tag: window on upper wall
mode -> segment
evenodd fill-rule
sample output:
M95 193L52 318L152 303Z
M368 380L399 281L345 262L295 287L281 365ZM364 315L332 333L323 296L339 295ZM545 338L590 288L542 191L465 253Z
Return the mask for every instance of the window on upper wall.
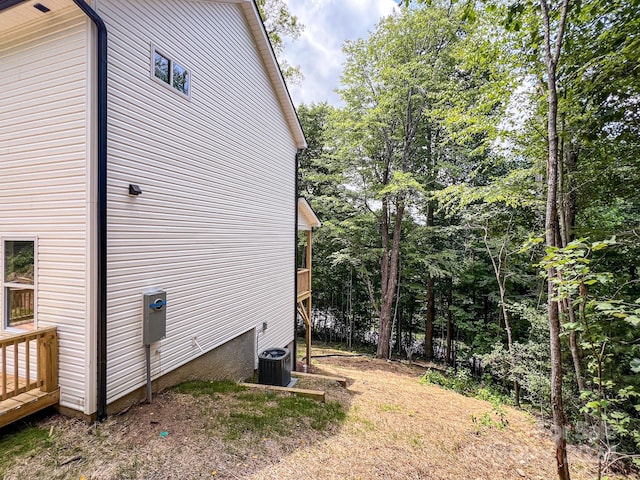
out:
M154 47L152 47L152 75L155 80L168 86L185 96L189 97L190 93L190 72L180 64Z
M15 328L26 329L34 327L35 310L35 240L4 240L3 245L3 266L2 284L4 292L4 328Z

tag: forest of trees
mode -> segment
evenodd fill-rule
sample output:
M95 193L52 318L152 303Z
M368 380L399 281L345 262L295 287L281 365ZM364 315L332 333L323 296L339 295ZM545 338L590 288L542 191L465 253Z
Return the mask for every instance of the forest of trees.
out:
M310 147L300 156L300 194L306 197L324 224L314 235L314 336L323 340L373 348L381 359L394 356L440 360L454 366L480 361L493 382L509 392L515 405L530 407L553 420L559 479L570 478L565 441L587 441L599 448L602 471L640 461L640 111L640 4L637 0L531 1L502 2L438 1L409 2L395 14L382 20L368 38L345 43L346 60L339 90L343 105L299 105L298 113Z

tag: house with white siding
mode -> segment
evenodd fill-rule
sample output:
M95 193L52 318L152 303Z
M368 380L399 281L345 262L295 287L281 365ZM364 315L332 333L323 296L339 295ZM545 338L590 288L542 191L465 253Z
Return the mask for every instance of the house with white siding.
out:
M125 402L143 398L150 378L154 388L201 375L241 379L255 370L258 353L268 347L293 347L296 304L297 154L307 143L253 0L0 0L0 261L2 265L0 296L0 340L20 334L55 331L56 348L48 353L49 363L57 363L57 385L49 385L50 395L62 411L100 419ZM34 378L35 350L46 351L34 340L20 344L21 367L5 360L1 395L7 398L8 372Z

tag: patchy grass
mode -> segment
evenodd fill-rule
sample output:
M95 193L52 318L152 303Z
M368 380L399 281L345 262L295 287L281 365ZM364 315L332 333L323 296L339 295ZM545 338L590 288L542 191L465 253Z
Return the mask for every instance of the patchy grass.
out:
M218 399L218 394L228 394L242 392L247 390L247 388L235 382L229 381L189 381L178 385L172 389L175 391L181 393L195 395L207 395Z
M215 430L228 440L237 440L244 437L248 440L274 435L288 435L293 428L307 427L316 430L325 430L331 425L343 421L346 415L342 405L335 401L321 403L308 398L266 391L255 391L234 382L226 381L189 381L174 387L175 392L197 396L205 395L216 400L224 398L225 408L210 411L208 427Z
M29 429L10 436L10 440L22 446L1 458L9 466L7 475L0 474L1 479L44 478L53 479L83 478L92 479L209 478L215 473L216 478L241 478L299 447L322 440L335 433L345 419L348 403L334 400L323 403L285 393L253 390L233 382L190 381L155 396L152 404L139 404L120 416L112 415L103 423L89 426L77 420L56 416L44 421L43 436L48 437L48 428L54 434L46 441L31 446L25 439ZM318 384L311 378L309 384L299 381L306 389Z
M424 368L362 356L341 356L314 358L314 372L348 378L348 388L316 378L302 378L298 387L326 390L327 405L309 399L257 391L226 382L191 382L155 396L152 404L140 404L119 416L115 415L102 424L90 427L79 421L57 416L39 422L43 432L53 428L52 437L30 452L15 456L13 462L0 477L9 480L26 478L119 480L124 479L181 479L210 478L230 480L326 480L330 479L351 480L549 480L556 477L552 433L531 421L531 417L508 406L460 395L432 384L420 383ZM570 448L571 475L573 480L594 480L597 463L590 450ZM314 353L330 355L333 351L315 348Z
M0 478L3 478L5 471L18 459L22 457L27 457L45 447L49 444L49 435L46 429L35 427L27 427L16 432L9 432L4 435L0 436L0 452L3 452L0 456Z

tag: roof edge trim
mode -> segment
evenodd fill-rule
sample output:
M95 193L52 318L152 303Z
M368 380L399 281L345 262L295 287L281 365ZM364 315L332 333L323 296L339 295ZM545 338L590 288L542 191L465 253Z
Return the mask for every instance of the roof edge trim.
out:
M0 0L0 11L6 9L23 2L27 0Z
M248 21L248 25L252 31L257 44L257 49L262 57L275 91L295 140L298 149L304 149L308 147L301 124L277 59L262 20L255 0L239 0L242 6Z

